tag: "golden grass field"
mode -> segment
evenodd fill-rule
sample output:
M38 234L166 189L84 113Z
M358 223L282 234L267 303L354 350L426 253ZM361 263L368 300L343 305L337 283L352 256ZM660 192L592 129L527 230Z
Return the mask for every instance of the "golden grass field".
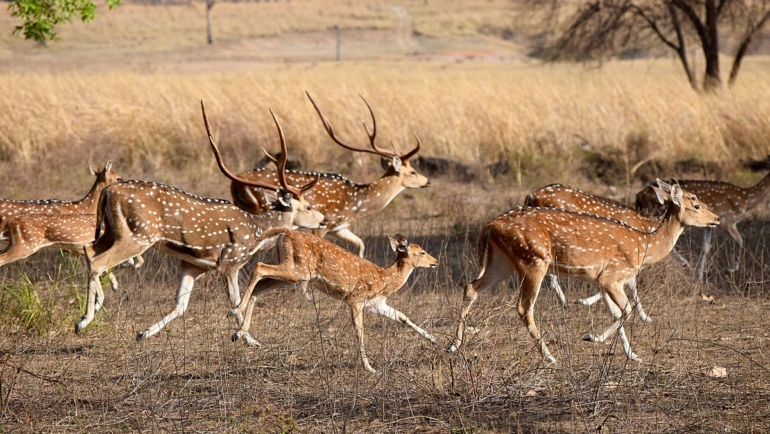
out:
M218 171L208 148L199 105L203 98L216 137L232 170L248 170L262 161L262 148L278 151L278 138L268 110L272 107L283 125L289 148L309 170L336 171L355 181L370 182L383 173L374 157L354 155L331 143L304 92L311 92L342 138L363 146L367 141L359 119L370 122L361 94L377 114L379 146L413 147L415 132L422 140L421 156L448 158L468 164L473 180L458 179L453 173L432 175L430 189L404 191L378 216L352 225L367 244L367 258L383 266L393 260L384 235L403 233L441 261L437 271L418 270L389 302L442 342L435 348L407 328L367 313L368 352L378 376L361 370L353 328L343 305L316 292L312 303L294 289L260 296L251 333L264 344L260 350L229 342L235 323L226 317L227 303L221 280L212 274L197 281L188 312L156 336L137 343L133 336L174 307L178 261L151 251L142 269L119 269L120 292L107 291L105 306L82 336L71 331L85 308L86 265L82 258L52 250L0 268L0 432L336 432L524 433L535 432L766 432L770 430L768 319L769 234L767 206L761 205L738 227L746 240L739 273L724 273L736 245L721 231L716 231L706 285L670 257L640 275L640 294L653 323L630 319L626 331L643 364L627 361L616 339L601 345L581 341L583 335L601 330L611 321L605 307L560 306L550 289L542 290L535 317L559 365L544 364L515 311L517 291L513 282L482 295L469 320L474 330L460 354L446 355L443 348L453 334L463 286L476 275L476 237L484 222L521 203L529 190L558 181L627 201L652 176L721 178L748 187L765 175L747 170L742 163L770 155L770 57L748 56L736 86L708 96L693 92L673 58L610 61L602 65L541 64L526 56L538 31L505 0L417 1L283 0L279 2L218 3L214 8L215 45L205 45L204 4L123 4L111 12L101 9L94 24L73 23L60 29L61 41L38 45L9 34L15 22L5 12L0 18L0 95L0 197L79 199L92 183L84 159L103 165L109 158L122 177L161 181L197 194L228 198L230 185ZM698 261L701 231L687 230L677 248L692 262ZM593 294L597 287L566 279L561 282L570 301ZM334 24L343 28L343 62L334 62ZM495 177L484 166L503 160L511 169ZM726 367L727 377L715 378L703 374L713 366Z

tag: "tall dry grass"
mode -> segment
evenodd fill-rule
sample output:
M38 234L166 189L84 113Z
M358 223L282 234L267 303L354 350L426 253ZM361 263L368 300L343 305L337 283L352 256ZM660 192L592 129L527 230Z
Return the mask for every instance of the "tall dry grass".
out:
M770 149L770 78L767 58L748 58L737 87L710 96L692 92L674 61L610 63L601 69L564 66L411 62L334 63L267 65L241 73L111 73L4 74L0 83L0 155L6 168L48 167L63 175L88 156L99 160L114 159L127 177L148 177L206 193L225 194L206 143L199 107L200 98L205 100L214 129L230 163L237 170L252 168L261 157L261 147L276 150L279 142L267 108L273 108L284 126L291 152L301 155L310 169L341 171L350 177L370 179L375 174L360 170L368 163L332 144L303 92L309 89L331 120L339 136L361 145L367 143L359 119L370 120L359 93L370 101L377 115L379 144L386 147L391 139L403 149L414 145L413 131L423 142L421 155L447 157L480 164L507 158L526 184L574 180L575 162L597 155L627 161L629 169L641 161L703 160L733 169L741 159L764 157ZM5 173L3 188L13 188L16 175Z

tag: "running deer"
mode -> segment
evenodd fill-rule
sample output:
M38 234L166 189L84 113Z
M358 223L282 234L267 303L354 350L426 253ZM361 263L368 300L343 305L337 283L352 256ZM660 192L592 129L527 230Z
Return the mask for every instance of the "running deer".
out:
M97 177L89 192L81 199L77 201L67 201L51 199L47 200L18 200L0 199L0 225L8 218L25 214L38 214L57 215L76 214L80 215L87 214L96 214L97 204L102 190L109 185L121 181L120 176L112 171L112 164L109 160L102 171L88 161L90 173ZM0 236L0 241L8 240Z
M587 213L621 221L638 230L645 232L649 232L655 229L659 223L657 218L644 216L632 209L624 206L618 202L590 194L576 188L560 184L552 184L536 190L528 194L525 201L525 207L547 207ZM650 318L643 310L637 291L636 277L628 282L628 286L631 288L636 309L641 319L646 322L651 322ZM549 272L548 276L550 285L556 292L561 304L566 305L566 299L559 284L557 275ZM578 303L589 306L603 298L601 292L590 297L578 300ZM605 301L609 307L612 301L605 297Z
M439 262L419 246L411 243L401 236L389 237L391 247L397 254L395 261L387 268L380 267L330 242L311 234L282 229L273 229L264 233L259 240L259 248L277 246L278 265L258 263L248 288L240 304L228 313L244 318L240 330L233 335L233 342L243 337L250 345L261 346L249 333L251 318L257 295L268 289L299 282L320 281L319 289L332 297L345 302L350 310L351 319L356 330L362 364L367 371L375 373L365 352L365 336L363 318L364 308L390 319L409 326L435 345L438 341L430 334L415 324L405 315L387 304L386 299L401 288L415 268L436 268Z
M669 182L677 182L684 189L698 196L714 213L720 217L720 227L738 244L733 261L733 265L726 270L732 274L740 269L740 258L744 243L741 235L737 228L737 223L747 217L747 212L759 204L764 202L770 190L770 172L762 180L752 187L744 188L722 181L696 180L673 180ZM652 201L652 189L648 186L637 194L637 209L642 213L652 215L659 215L660 210ZM713 231L705 230L703 234L701 255L696 270L698 278L701 282L705 281L705 268L707 256L709 252Z
M550 208L516 208L484 225L478 244L479 274L466 286L455 339L447 347L448 352L455 352L462 345L468 312L480 293L509 277L516 271L521 284L517 306L519 316L524 322L531 337L537 342L542 356L552 363L556 362L539 333L534 320L534 307L544 275L550 271L599 284L602 291L613 301L610 305L615 322L600 335L589 335L584 339L595 342L603 342L617 330L627 358L642 361L631 349L622 324L632 311L623 288L624 284L635 277L643 266L659 261L669 253L685 226L717 226L720 218L700 204L695 195L685 192L677 185L672 185L668 191L654 187L659 201L667 205L667 211L652 232L642 232L620 221L584 213Z
M305 228L323 227L326 219L303 198L303 192L313 186L315 180L300 188L290 186L284 175L287 152L285 139L279 122L271 110L280 138L282 152L280 160L272 159L278 168L280 185L265 182L244 180L234 175L226 168L212 136L204 107L201 102L203 117L210 145L221 171L234 181L261 188L279 191L273 210L258 216L241 210L228 201L197 196L167 185L135 180L115 184L104 190L98 209L98 236L93 246L94 254L88 261L90 275L87 311L76 327L76 332L83 331L103 304L104 296L99 280L99 275L109 268L152 247L161 253L180 258L182 279L178 289L176 307L160 321L138 334L137 340L151 336L186 311L195 280L208 271L217 270L225 281L231 306L236 306L241 302L238 281L239 270L257 250L257 238L268 228L297 226Z
M369 184L357 184L335 173L311 173L296 171L287 171L287 177L290 182L301 183L320 177L319 182L305 194L306 199L328 218L330 224L324 229L314 231L320 237L327 235L346 241L356 246L360 257L364 256L365 246L362 240L348 228L354 221L376 214L386 207L395 197L405 189L426 187L430 185L429 179L418 173L408 161L420 151L420 142L416 135L416 147L408 153L401 153L380 148L375 143L377 131L376 118L367 100L361 97L369 110L373 122L371 133L366 124L362 122L369 139L370 148L354 146L344 142L336 136L330 123L308 92L308 97L317 111L328 134L334 142L346 149L357 152L371 153L382 157L386 172L377 180ZM257 214L264 213L270 200L264 191L234 181L231 186L231 193L235 204L242 209ZM271 169L261 168L238 174L242 178L251 180L274 181L277 173Z
M95 181L87 195L78 201L48 200L0 200L0 242L5 246L0 253L0 266L29 256L41 249L47 247L63 249L83 255L83 248L93 242L96 223L96 208L99 197L104 188L122 180L119 175L112 171L112 162L108 161L103 170L88 162L90 173L96 177ZM144 262L140 256L127 260L137 268ZM118 290L118 282L111 271L109 277L113 290Z

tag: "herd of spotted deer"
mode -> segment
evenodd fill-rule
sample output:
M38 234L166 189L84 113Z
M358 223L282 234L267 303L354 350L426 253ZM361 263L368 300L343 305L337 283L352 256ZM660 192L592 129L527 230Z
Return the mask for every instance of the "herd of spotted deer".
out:
M371 153L383 157L386 172L371 184L356 184L337 174L287 171L287 149L281 125L271 110L282 148L278 159L265 152L277 169L261 168L235 175L227 169L210 129L203 101L201 107L210 145L221 172L230 179L233 202L196 196L171 186L151 182L120 179L108 162L102 171L88 164L97 181L80 202L0 200L0 241L8 244L0 253L0 265L24 258L47 246L85 254L89 272L87 309L75 331L80 334L106 301L99 277L124 261L140 267L143 253L150 248L180 259L181 279L173 311L138 335L137 340L150 337L186 311L195 280L208 271L218 271L224 279L232 308L227 315L236 317L239 327L232 340L244 339L251 346L261 346L248 332L257 295L266 290L301 282L304 292L312 281L319 290L348 304L357 335L363 367L374 373L364 350L363 310L367 309L409 326L435 345L439 341L386 302L388 296L402 288L414 268L437 268L438 260L400 235L388 237L397 259L385 269L364 259L364 242L349 229L352 222L383 210L403 189L426 187L431 182L413 168L408 160L419 152L420 140L408 154L376 146L377 125L372 107L364 100L372 118L372 130L363 122L369 141L368 146L354 146L339 140L326 116L308 94L331 140L350 151ZM565 185L552 184L528 194L525 203L484 224L478 242L478 275L466 286L455 337L445 351L456 352L463 342L468 313L478 294L516 274L520 287L517 310L544 358L555 363L533 320L534 305L545 275L562 303L566 302L556 276L560 274L599 284L601 293L578 302L591 305L603 297L615 321L600 335L588 335L587 340L601 342L617 331L627 357L639 361L624 332L623 322L633 311L623 286L630 287L639 317L649 322L637 295L636 278L641 269L669 255L685 226L724 228L740 247L744 244L735 224L770 192L770 174L752 188L742 188L720 181L658 181L637 194L638 211ZM276 248L277 265L258 263L243 298L239 290L238 273L255 252ZM706 231L696 275L702 280L712 231ZM358 256L322 238L327 234L357 246ZM739 269L738 255L729 271ZM113 290L119 282L109 273ZM313 233L292 230L298 228L310 229Z

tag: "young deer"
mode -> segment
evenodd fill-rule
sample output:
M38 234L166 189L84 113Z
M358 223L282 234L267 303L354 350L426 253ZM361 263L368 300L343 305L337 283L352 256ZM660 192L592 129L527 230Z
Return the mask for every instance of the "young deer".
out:
M602 342L617 330L626 355L632 360L641 361L632 351L622 324L632 311L623 288L624 283L634 278L643 266L659 261L669 253L685 226L717 226L720 218L700 204L695 196L685 192L677 185L672 185L669 192L655 187L659 202L668 204L667 211L653 232L642 232L620 221L588 214L551 208L516 208L486 224L478 241L479 272L475 279L466 287L455 339L447 348L448 353L456 351L462 344L467 316L471 306L481 292L508 278L515 271L519 277L521 285L518 303L518 312L532 338L538 342L541 355L552 363L556 361L541 338L534 320L534 307L544 275L550 271L598 284L613 302L610 306L615 322L599 336L588 335L585 340Z
M330 224L324 229L314 231L320 238L327 234L357 246L359 256L363 257L365 249L364 242L348 228L355 221L376 214L386 207L403 189L427 187L430 183L426 177L420 174L411 166L409 159L419 153L420 143L418 138L416 148L405 154L389 151L376 146L375 141L377 130L375 116L369 103L362 97L370 112L373 123L372 132L363 124L369 139L371 148L353 146L345 143L336 136L331 125L311 96L307 93L322 121L327 132L334 142L348 150L370 153L381 156L384 162L388 161L385 173L377 180L369 184L357 184L335 173L311 173L295 171L288 171L287 178L294 183L304 183L319 177L319 182L305 194L306 199L328 218ZM270 200L265 191L234 182L231 186L231 193L235 204L242 209L257 214L264 213ZM271 169L261 168L238 174L241 178L268 182L276 180L276 173Z
M380 267L330 242L309 234L283 229L273 229L260 236L258 248L276 245L279 264L273 265L258 263L248 288L240 304L228 314L244 318L240 330L233 335L233 342L244 337L250 345L261 346L248 332L257 295L268 289L283 286L288 283L320 281L319 289L332 297L347 303L357 335L362 362L365 369L372 373L376 372L370 365L364 347L365 337L363 321L364 308L390 319L409 326L433 344L438 343L433 336L413 323L407 316L386 304L386 298L401 288L415 268L436 268L439 262L417 245L408 243L404 237L397 235L395 239L388 236L392 248L397 254L395 261L387 268Z
M282 153L281 160L274 160L278 168L280 186L268 183L243 180L231 174L224 165L211 133L203 104L201 104L205 124L211 148L223 173L234 180L262 188L279 191L275 209L259 216L245 212L224 200L200 197L166 185L136 180L115 184L104 190L98 210L97 238L93 246L94 256L89 258L90 275L87 312L76 327L76 332L82 331L92 320L96 311L102 306L104 297L98 276L109 268L152 247L161 252L181 259L182 280L178 289L176 307L160 321L137 335L138 340L151 336L186 311L194 281L204 273L216 269L225 279L231 306L240 304L238 280L239 269L256 253L258 236L271 227L288 227L294 225L305 228L318 228L325 224L324 217L303 199L303 192L310 188L314 182L299 188L290 187L283 175L287 154L286 144L279 121L273 116L280 137Z
M636 211L612 200L592 195L576 188L560 184L552 184L536 190L528 194L525 201L525 207L555 208L586 213L621 221L640 231L649 232L655 229L659 223L659 219L641 215ZM643 321L650 322L651 320L643 309L637 293L636 278L629 280L628 285L632 291L636 310ZM556 292L562 304L566 304L566 299L558 282L557 274L548 273L550 285ZM602 298L602 294L598 293L593 296L583 299L579 299L578 303L588 306L592 305ZM610 306L611 300L605 297L605 302Z
M723 181L696 180L682 180L676 181L672 178L670 182L677 182L684 189L698 196L714 213L720 217L720 226L738 245L735 254L733 264L727 271L733 273L740 269L740 256L743 249L743 239L737 228L737 223L747 217L747 212L764 201L770 191L770 172L762 180L752 187L742 188ZM648 186L637 194L637 208L640 213L651 215L660 215L661 209L653 203L652 188ZM705 281L705 269L706 259L709 252L713 232L709 230L703 231L702 250L696 270L698 278L701 282Z

